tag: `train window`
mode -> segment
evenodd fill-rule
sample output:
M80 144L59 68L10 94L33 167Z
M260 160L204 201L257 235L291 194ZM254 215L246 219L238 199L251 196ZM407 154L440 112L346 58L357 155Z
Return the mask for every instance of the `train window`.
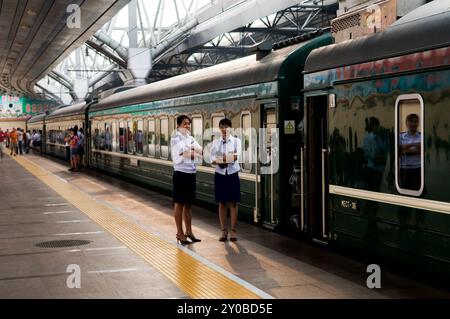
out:
M92 146L94 150L98 150L101 149L101 134L99 128L100 124L96 125L92 125L93 129L92 142Z
M272 148L274 146L272 141L273 133L272 131L277 128L277 114L275 108L270 107L265 109L264 115L263 126L266 130L265 135L260 137L264 140L262 140L262 145L264 145L264 150L261 155L260 159L262 163L266 163L262 166L266 166L270 167L270 172L272 172L273 165L272 157L277 154L277 150Z
M116 121L113 121L111 124L111 133L110 131L111 137L111 146L109 150L110 151L116 151L117 149L117 126Z
M193 116L192 119L192 135L199 144L202 145L203 141L203 118L198 116Z
M105 131L104 133L105 129L104 130L105 124L102 122L100 122L97 124L98 136L96 136L96 141L93 141L96 143L99 150L104 150L104 141L105 135L104 137Z
M125 131L126 131L124 126L124 122L121 121L119 124L119 151L121 152L125 152Z
M203 144L203 118L200 116L195 116L195 114L192 118L192 128L191 126L192 135L194 138L200 145L201 147ZM201 163L197 163L200 165L201 165Z
M219 129L219 124L220 120L224 119L226 117L222 115L217 115L219 116L213 116L212 119L212 127L216 129Z
M144 142L143 122L142 120L138 120L140 121L137 121L137 125L136 142L136 153L141 155L143 154Z
M242 137L242 156L243 154L242 163L242 170L250 171L252 167L252 143L253 143L252 139L251 114L249 113L243 113L241 117Z
M154 119L150 119L148 123L148 144L149 156L154 157L155 155L156 144L155 125L155 121Z
M407 195L418 196L422 194L424 186L424 155L423 130L424 126L423 107L423 99L418 93L398 96L395 107L396 126L395 141L396 145L395 150L396 157L395 168L396 187L399 193Z
M108 151L112 151L113 135L113 126L111 122L107 122L109 123L105 123L105 129L103 141L104 143L103 148L104 146L104 150Z
M220 120L224 119L226 117L222 114L220 115L212 115L211 122L212 125L211 126L212 130L211 141L214 140L214 136L220 136L221 132L220 134L219 124Z
M160 157L164 159L168 159L168 146L169 140L168 142L169 133L168 118L161 118L160 121Z
M135 131L133 125L136 122L130 121L128 121L127 124L127 134L128 148L128 152L126 153L132 154L135 152L135 148L134 137Z

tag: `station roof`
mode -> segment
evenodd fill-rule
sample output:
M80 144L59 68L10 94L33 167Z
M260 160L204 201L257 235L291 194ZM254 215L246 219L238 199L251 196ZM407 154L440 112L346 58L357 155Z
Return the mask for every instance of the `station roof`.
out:
M34 84L50 70L52 69L75 49L79 47L118 12L122 8L131 0L95 0L73 1L47 0L3 0L0 7L0 67L1 71L0 78L0 94L7 92L18 93L34 93ZM79 21L69 18L74 11L69 10L69 5L78 3L80 10ZM68 24L67 21L74 22Z

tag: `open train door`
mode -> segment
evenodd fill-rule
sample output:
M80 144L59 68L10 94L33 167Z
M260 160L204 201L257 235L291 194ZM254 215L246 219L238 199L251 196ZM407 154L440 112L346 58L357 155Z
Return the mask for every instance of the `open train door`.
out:
M313 241L323 244L327 244L328 236L329 215L328 194L329 185L328 170L328 158L329 150L327 136L328 138L328 113L328 94L309 96L306 99L306 137L305 135L306 146L305 171L307 175L306 182L306 210L307 220L310 235Z

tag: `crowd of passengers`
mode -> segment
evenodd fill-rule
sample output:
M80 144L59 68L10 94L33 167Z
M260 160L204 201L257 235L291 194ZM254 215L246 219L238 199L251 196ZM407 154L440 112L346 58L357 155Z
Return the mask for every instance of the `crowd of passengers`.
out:
M5 147L9 148L11 156L26 154L31 150L36 153L42 153L42 130L25 131L20 128L3 131L0 127L0 157L3 158ZM75 172L82 168L85 144L85 136L82 128L76 126L65 131L61 141L64 145L66 149L67 160L70 162L70 167L68 171Z
M29 130L25 131L24 129L20 128L7 129L4 132L0 127L0 155L2 158L5 148L9 148L11 156L15 156L19 155L28 154L30 149L37 153L41 152L42 140L42 131L36 130L31 131Z

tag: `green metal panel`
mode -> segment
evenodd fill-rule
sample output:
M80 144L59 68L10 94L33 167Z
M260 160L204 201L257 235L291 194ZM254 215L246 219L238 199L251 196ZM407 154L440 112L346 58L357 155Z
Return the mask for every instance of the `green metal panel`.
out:
M382 193L400 195L395 186L395 101L399 95L415 93L420 94L424 102L424 144L425 189L421 198L450 204L450 114L447 109L450 104L450 70L431 70L349 83L340 83L330 93L336 93L337 106L329 111L330 134L329 138L331 150L330 157L330 184ZM359 199L351 199L335 195L331 197L332 217L331 231L335 236L336 243L352 245L379 255L391 258L401 263L415 263L419 268L429 270L431 264L450 274L450 215L429 210L423 210ZM365 154L366 120L370 117L376 117L381 124L377 134L385 144L383 160L380 164L381 169L376 175L368 168ZM346 208L340 201L355 202L355 210Z

